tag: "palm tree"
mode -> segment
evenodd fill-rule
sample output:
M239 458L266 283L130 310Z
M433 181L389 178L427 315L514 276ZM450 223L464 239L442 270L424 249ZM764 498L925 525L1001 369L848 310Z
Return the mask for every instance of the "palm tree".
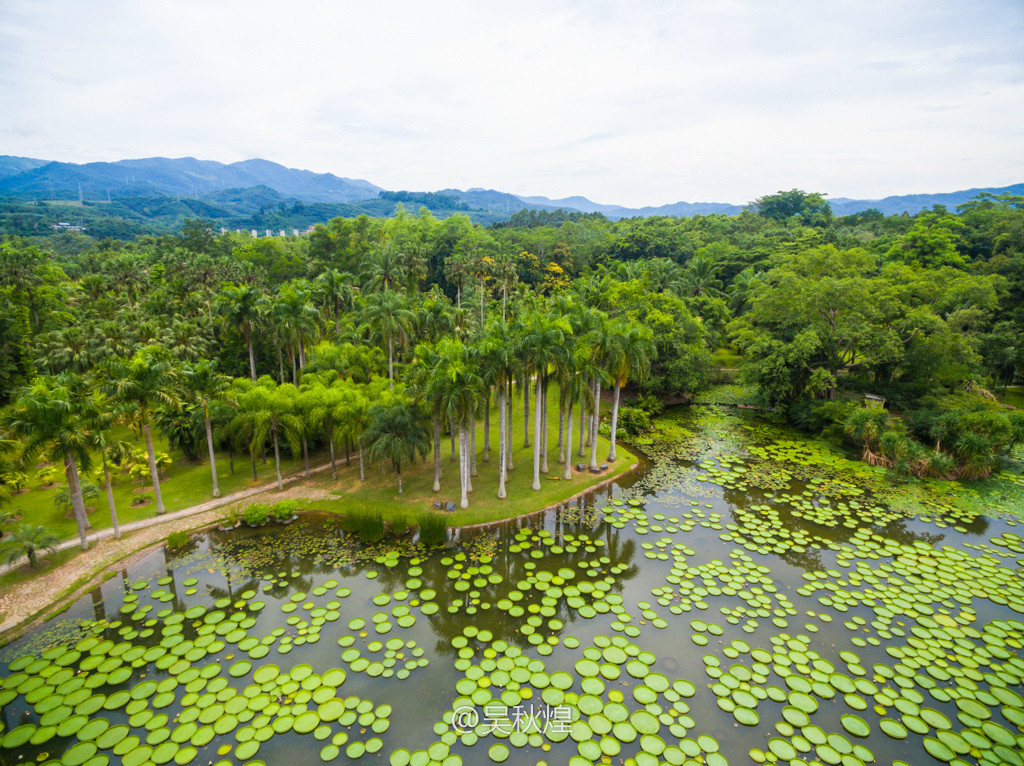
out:
M374 462L390 461L396 471L399 495L403 492L401 469L403 464L415 462L417 455L425 457L429 448L430 438L422 413L413 402L398 397L373 405L368 412L368 426L362 437L362 442L365 446L367 457Z
M354 276L347 272L341 272L336 269L329 269L318 276L313 283L315 292L325 304L325 311L330 306L335 326L335 337L340 335L342 309L349 311L354 307L354 302L359 289L354 283Z
M157 514L163 514L165 510L162 497L150 422L154 406L159 403L171 407L179 407L181 402L177 389L178 374L166 349L160 346L152 345L142 349L129 361L114 360L105 370L106 381L100 388L131 410L145 437L154 492Z
M550 369L565 353L564 343L567 336L571 334L572 329L567 319L538 310L525 319L522 328L522 334L519 340L527 374L536 376L535 387L534 418L534 440L533 447L534 475L532 487L535 491L540 490L541 454L546 423L542 424L543 410L543 395L544 385Z
M408 342L410 331L415 320L415 314L407 307L405 297L400 293L388 289L368 296L365 304L364 315L376 340L386 346L388 358L388 376L391 390L393 390L394 372L394 351L396 343L403 346Z
M432 423L434 475L432 490L439 493L442 474L442 465L440 451L441 421L441 386L432 373L440 360L434 343L420 343L416 347L412 364L407 369L406 379L414 396L422 399L429 409Z
M728 306L734 316L740 316L747 311L756 292L763 283L762 272L755 272L753 267L748 266L735 275L732 282L726 290L729 297Z
M291 357L293 361L293 382L297 382L294 364L297 360L300 371L305 365L305 345L317 334L320 315L311 300L311 292L301 279L281 286L274 304L273 311L292 347Z
M299 451L304 425L301 419L294 413L297 390L292 384L279 385L268 376L263 376L252 389L239 396L239 413L235 418L236 426L252 432L249 448L252 457L269 438L273 443L278 490L283 489L283 480L281 470L279 441L282 437L287 440L294 454Z
M41 376L17 393L14 404L4 412L2 420L4 428L11 434L23 438L19 464L26 465L42 452L51 462L63 461L65 471L83 551L88 548L86 533L88 524L78 469L87 470L90 464L90 438L83 419L81 401L86 387L81 376L64 373L53 377Z
M498 392L499 422L499 475L498 498L506 498L506 491L508 444L508 409L506 405L507 397L513 383L518 363L514 341L507 322L503 319L491 321L483 341L481 359L488 373L488 377Z
M42 526L22 523L6 538L2 547L4 560L9 564L13 564L20 556L27 556L30 566L34 568L37 566L36 551L45 550L55 553L60 538Z
M204 359L192 366L183 368L187 395L196 405L202 407L211 469L213 498L220 497L220 493L217 472L213 433L210 412L211 405L218 401L226 401L233 403L229 395L231 387L231 378L217 371L216 361L210 361Z
M455 423L458 429L461 500L460 505L463 509L468 507L468 493L471 489L471 479L468 430L471 417L478 407L482 397L483 381L471 365L469 351L458 339L444 339L437 346L437 359L432 375L431 386L436 386L441 411L448 420Z
M616 318L610 322L607 331L609 338L607 365L614 384L613 410L611 424L609 462L616 461L616 437L621 386L627 382L631 374L642 380L646 375L656 351L651 330L634 322Z
M264 297L261 291L249 285L239 285L226 287L217 298L217 303L227 323L239 330L242 334L248 350L251 379L255 384L257 378L253 344L253 333L258 326L264 313Z
M378 292L397 291L406 280L405 258L390 242L386 242L380 249L371 254L366 261L364 272L365 277L364 288L365 292Z
M694 297L705 295L713 297L718 297L722 295L722 282L716 277L719 269L710 256L702 255L696 255L687 262L684 271L685 294Z
M117 406L102 391L94 389L88 405L85 409L86 427L90 434L93 443L100 453L108 505L111 516L114 539L120 538L119 522L113 495L112 480L109 468L108 454L112 452L119 457L129 454L130 448L127 443L112 438L112 427L120 421L123 414Z

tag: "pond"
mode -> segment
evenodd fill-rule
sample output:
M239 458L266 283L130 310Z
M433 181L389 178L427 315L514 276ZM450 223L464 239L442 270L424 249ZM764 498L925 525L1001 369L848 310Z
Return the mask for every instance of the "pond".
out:
M890 477L745 413L710 406L670 413L641 445L653 462L642 473L564 508L486 528L462 530L447 547L425 550L408 536L365 547L344 533L334 517L308 515L288 526L201 534L182 552L154 551L125 567L54 620L3 650L1 761L98 766L106 764L312 764L322 762L408 764L709 764L1024 763L1024 531L1012 513L1023 508L1020 475L1012 472L973 489L947 483L893 484Z

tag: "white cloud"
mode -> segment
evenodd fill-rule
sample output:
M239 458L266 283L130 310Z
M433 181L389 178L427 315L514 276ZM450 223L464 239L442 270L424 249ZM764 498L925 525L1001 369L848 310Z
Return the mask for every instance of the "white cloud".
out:
M363 178L389 188L426 189L479 186L555 197L582 194L598 201L640 206L681 200L742 202L794 185L840 196L870 197L1020 182L1024 151L1020 125L1024 102L1024 8L1015 0L974 2L899 0L887 3L730 0L726 2L528 1L506 5L438 0L431 3L277 2L4 0L0 19L0 152L77 162L160 155L231 161L258 156L291 166Z

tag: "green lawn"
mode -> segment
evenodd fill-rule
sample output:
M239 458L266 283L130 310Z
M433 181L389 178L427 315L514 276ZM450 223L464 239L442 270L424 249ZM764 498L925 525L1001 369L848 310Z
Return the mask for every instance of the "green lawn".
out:
M512 418L514 470L508 475L506 500L497 499L497 457L498 418L496 407L491 408L491 462L483 462L483 423L477 423L477 476L473 478L474 491L470 495L470 507L448 515L450 526L473 524L539 510L629 467L637 458L620 445L618 459L608 474L575 473L571 482L554 478L562 476L564 468L557 461L557 391L553 385L549 394L549 473L542 476L542 490L532 491L532 448L524 448L521 404L517 399ZM345 467L344 450L340 450L338 479L332 481L329 470L302 482L314 496L321 493L324 499L306 501L307 508L340 512L355 508L381 512L392 524L414 523L416 514L433 511L431 504L435 500L459 502L458 463L449 460L450 450L448 436L442 436L442 492L432 493L433 456L403 470L404 494L398 495L396 478L391 468L367 465L365 484L359 481L357 460ZM168 513L212 499L209 462L189 463L180 454L170 453L174 460L160 486ZM57 509L52 499L62 483L46 487L31 485L29 490L14 497L7 508L23 515L26 521L47 526L64 540L78 535L74 519ZM155 503L132 507L131 500L139 496L139 482L124 475L115 480L114 495L121 524L155 516ZM222 496L254 485L248 455L235 457L235 474L230 476L227 455L219 454L217 464ZM101 476L89 475L100 488L99 496L86 502L93 509L89 517L94 530L112 526ZM258 485L275 479L272 453L264 464L257 460ZM302 459L282 459L282 473L286 475L302 470ZM598 448L598 463L606 462L609 446L607 440L601 437ZM312 467L329 460L325 450L309 456ZM167 451L167 441L156 435L157 451ZM258 498L260 502L273 502L276 490ZM573 450L573 463L589 462L589 447L586 458L578 458ZM578 407L574 427L574 441L578 445ZM611 412L607 402L603 409L606 416ZM141 493L152 499L151 489ZM295 488L295 483L286 486L286 491ZM62 470L56 478L64 479Z
M742 356L730 347L716 349L712 356L712 363L715 368L738 369L742 363Z
M1002 389L995 389L998 398L1001 402L1024 410L1024 386L1012 386L1007 388L1005 393L1002 393Z
M57 483L44 487L33 481L36 470L29 471L29 491L14 496L6 509L22 515L25 521L46 526L63 539L78 535L75 520L54 506L54 496L64 485L63 466L57 466ZM166 479L160 482L166 511L174 511L212 499L212 483L209 462L189 463L180 453L170 452L173 462L166 472ZM114 478L114 498L120 524L155 516L155 505L147 474L145 491L140 492L140 483L124 474ZM254 485L248 455L235 456L235 473L231 476L227 454L218 454L217 461L221 494L225 495ZM87 507L92 508L89 517L93 529L105 529L112 525L98 459L92 469L82 476L99 487L99 495L87 501ZM272 453L264 465L257 460L258 485L272 480L275 476ZM302 460L282 460L282 473L287 474L302 469ZM154 432L156 452L169 452L166 439ZM141 494L150 499L145 505L132 506L131 502ZM311 466L324 462L324 455L311 455ZM144 441L139 439L138 446L144 450Z

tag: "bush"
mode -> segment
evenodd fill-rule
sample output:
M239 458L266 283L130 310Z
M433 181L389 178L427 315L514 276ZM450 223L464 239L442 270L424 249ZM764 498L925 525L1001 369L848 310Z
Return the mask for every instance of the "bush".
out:
M653 395L639 396L631 405L641 410L651 417L655 417L661 414L664 409L664 404L661 399Z
M48 486L55 482L58 472L56 466L46 466L37 471L35 478L39 485Z
M653 428L648 414L645 410L629 406L624 406L619 409L617 426L620 431L628 435L636 435L650 432Z
M0 475L0 482L12 490L19 490L25 488L28 482L28 477L26 473L12 468L3 471Z
M385 534L385 527L382 515L379 511L375 512L363 511L352 511L345 515L342 522L342 528L347 532L357 534L363 542L371 544L381 541Z
M270 510L268 506L264 504L252 504L245 509L243 516L245 522L251 526L259 526L266 523L270 514Z
M67 486L63 486L54 493L54 503L59 510L66 512L72 508L71 490ZM88 501L97 498L99 494L99 489L95 484L86 479L81 479L80 484L82 493L83 501Z
M438 514L430 513L418 515L416 519L419 529L419 539L421 543L427 546L441 545L447 543L447 527L446 520Z
M297 502L290 500L276 502L270 509L270 513L276 521L286 521L292 518L295 514L297 507Z
M189 537L187 533L183 531L179 531L170 534L168 537L167 544L168 549L173 550L181 549L187 545L189 541Z

